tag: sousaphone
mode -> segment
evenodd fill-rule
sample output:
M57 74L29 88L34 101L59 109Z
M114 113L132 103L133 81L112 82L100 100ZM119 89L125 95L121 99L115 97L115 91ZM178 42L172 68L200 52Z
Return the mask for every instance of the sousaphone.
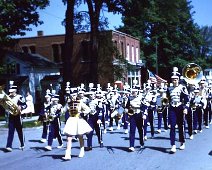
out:
M201 80L203 76L203 72L201 67L198 65L194 63L188 63L184 68L183 67L182 74L185 80L188 84L198 84Z

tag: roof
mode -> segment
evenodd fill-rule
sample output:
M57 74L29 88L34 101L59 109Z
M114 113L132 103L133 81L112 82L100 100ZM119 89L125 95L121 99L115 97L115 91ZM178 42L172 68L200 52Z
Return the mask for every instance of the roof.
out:
M11 57L23 62L24 63L28 64L35 67L47 67L49 68L54 67L54 68L59 66L59 65L38 54L32 54L17 52L13 52L9 51L11 52L7 52L7 56L10 57Z

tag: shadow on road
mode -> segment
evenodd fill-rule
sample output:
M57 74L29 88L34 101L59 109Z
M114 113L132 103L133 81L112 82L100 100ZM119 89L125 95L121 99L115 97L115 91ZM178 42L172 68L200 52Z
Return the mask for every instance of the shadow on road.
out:
M7 153L8 151L4 148L0 148L0 151Z
M152 150L159 151L165 153L170 153L170 148L157 147L151 146L146 146L144 147Z
M157 136L158 137L154 137L154 139L159 140L170 140L170 138L169 137Z
M127 152L131 152L128 147L114 146L104 146L108 149L107 150L110 154L114 154L115 153L114 149L121 150Z
M110 131L106 133L110 134L126 134L124 132L112 131Z
M48 157L52 157L52 159L59 160L60 160L67 161L62 158L63 156L64 158L64 154L61 155L51 154L46 155L48 154L44 155L43 155L38 158ZM78 157L78 155L71 155L71 158Z
M5 148L0 148L0 151L7 153L10 153L12 151L9 151ZM18 148L12 148L13 152L15 150L21 150ZM22 151L23 151L23 150L22 149Z
M47 150L43 147L31 147L29 148L37 152L43 152Z
M28 140L29 142L42 143L40 140Z

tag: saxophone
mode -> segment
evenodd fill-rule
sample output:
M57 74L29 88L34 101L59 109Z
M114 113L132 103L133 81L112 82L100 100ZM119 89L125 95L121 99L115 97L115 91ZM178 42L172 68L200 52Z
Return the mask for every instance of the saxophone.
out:
M11 98L3 91L3 87L1 85L0 87L0 105L11 114L15 116L21 114L21 112L17 104L13 102Z

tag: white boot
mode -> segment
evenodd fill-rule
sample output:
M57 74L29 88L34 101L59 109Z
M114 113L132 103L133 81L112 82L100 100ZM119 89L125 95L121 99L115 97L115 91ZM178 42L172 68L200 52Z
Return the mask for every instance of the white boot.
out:
M70 160L71 158L71 152L68 150L66 150L65 153L65 157L62 157L62 159L66 160Z
M176 145L172 145L171 152L174 153L176 152Z
M84 153L85 155L84 151L84 147L81 147L80 150L79 156L77 157L81 158L84 157Z
M185 143L181 143L181 146L179 148L180 150L184 150L185 148Z

